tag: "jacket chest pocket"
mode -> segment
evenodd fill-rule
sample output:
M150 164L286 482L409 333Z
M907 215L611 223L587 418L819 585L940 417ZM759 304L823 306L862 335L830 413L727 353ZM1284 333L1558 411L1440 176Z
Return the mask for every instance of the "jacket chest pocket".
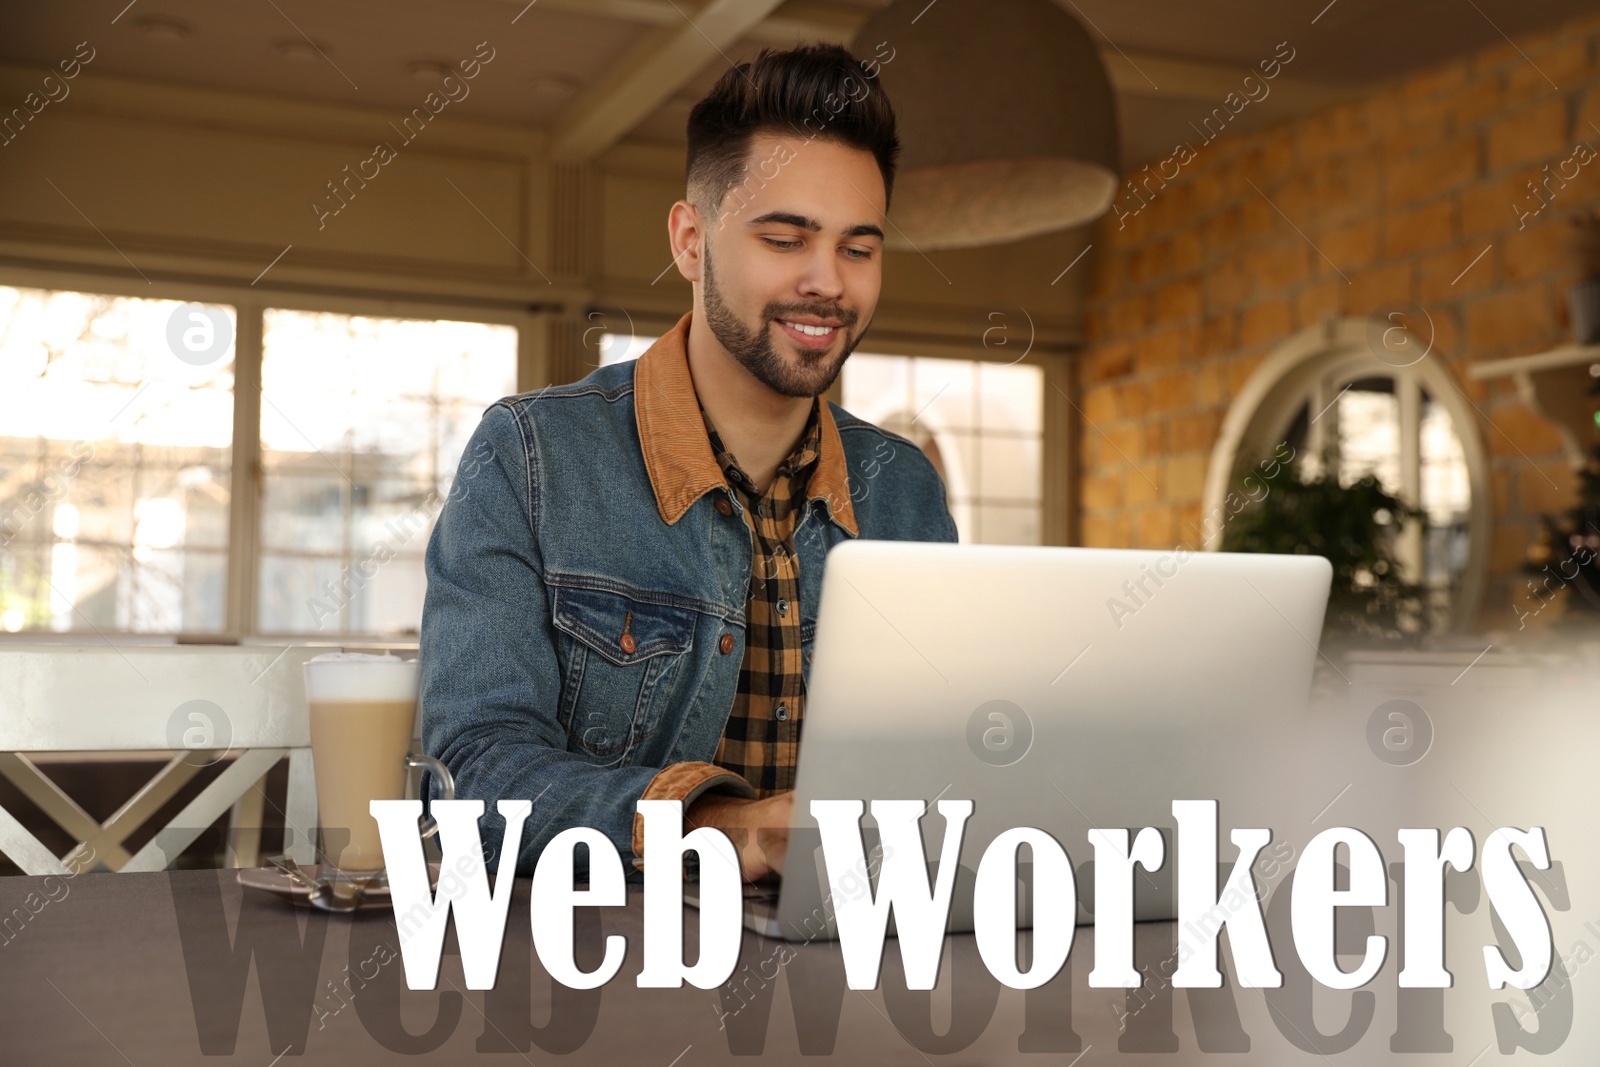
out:
M638 600L610 590L558 585L553 606L553 625L565 635L561 641L562 692L559 719L567 735L567 749L584 755L603 765L621 765L638 745L660 729L671 677L691 646L699 614L693 609Z

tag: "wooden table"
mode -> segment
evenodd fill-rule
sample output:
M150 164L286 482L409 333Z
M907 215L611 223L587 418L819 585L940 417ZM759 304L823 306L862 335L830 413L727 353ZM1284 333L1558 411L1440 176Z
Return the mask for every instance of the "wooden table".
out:
M1206 1063L1325 1063L1324 1055L1295 1046L1317 1043L1340 1063L1388 1063L1395 1016L1392 968L1365 993L1339 993L1294 982L1271 1003L1262 990L1173 990L1158 978L1142 993L1088 988L1094 931L1081 927L1067 968L1052 983L1030 993L1001 987L987 975L970 935L949 937L941 985L931 993L905 990L895 941L889 941L878 990L846 991L837 943L790 945L746 934L741 967L721 990L638 990L642 898L635 889L626 909L609 909L581 929L579 964L593 967L600 934L628 936L629 956L616 980L596 991L574 991L551 982L532 953L528 916L529 881L518 882L495 990L466 992L451 929L436 991L405 990L393 912L386 909L331 917L237 885L233 870L12 878L0 883L0 906L8 914L31 894L46 902L0 944L0 1062L19 1067L35 1065L275 1063L368 1064L552 1063L675 1065L718 1063L986 1064ZM1465 1065L1492 1041L1485 990L1451 992L1452 1052L1398 1057L1405 1063ZM1177 926L1158 922L1136 926L1136 957L1151 976L1170 972ZM1319 1025L1335 1038L1287 1035ZM696 912L685 915L688 944L697 938ZM1312 1020L1295 1008L1297 997L1317 1006Z

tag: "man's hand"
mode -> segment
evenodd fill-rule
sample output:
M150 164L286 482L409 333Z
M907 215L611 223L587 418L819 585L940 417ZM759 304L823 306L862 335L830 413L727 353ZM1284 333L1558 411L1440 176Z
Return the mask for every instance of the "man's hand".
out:
M762 799L741 798L709 793L703 794L693 802L685 812L686 831L708 825L726 833L738 851L743 881L753 882L768 874L781 875L787 847L787 835L793 808L793 791L784 791Z

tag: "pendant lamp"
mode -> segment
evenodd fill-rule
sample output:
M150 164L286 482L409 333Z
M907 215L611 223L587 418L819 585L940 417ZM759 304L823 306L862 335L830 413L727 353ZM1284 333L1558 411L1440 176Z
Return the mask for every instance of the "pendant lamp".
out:
M873 70L894 107L902 147L891 204L886 247L897 250L959 249L998 244L1069 228L1096 219L1109 208L1118 186L1119 148L1114 96L1096 44L1078 21L1052 0L895 0L861 26L851 50Z

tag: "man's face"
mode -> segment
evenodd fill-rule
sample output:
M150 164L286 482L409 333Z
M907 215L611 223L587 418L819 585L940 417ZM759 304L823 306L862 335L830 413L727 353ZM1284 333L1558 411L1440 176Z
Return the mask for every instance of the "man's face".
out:
M760 133L752 139L745 182L728 189L715 217L703 218L705 245L704 269L699 280L706 322L720 342L752 375L779 394L809 398L827 391L870 323L880 291L885 187L872 153L823 141Z

